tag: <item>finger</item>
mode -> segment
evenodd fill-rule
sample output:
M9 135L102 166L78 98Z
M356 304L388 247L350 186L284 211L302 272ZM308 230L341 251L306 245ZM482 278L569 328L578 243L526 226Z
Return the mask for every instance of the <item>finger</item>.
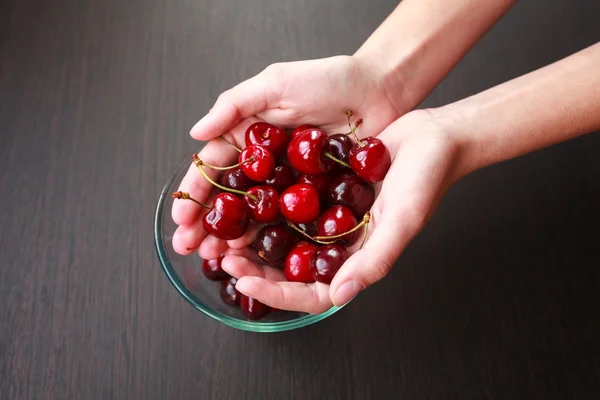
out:
M246 257L240 255L226 254L226 255L222 262L222 268L231 275L239 279L245 276L254 276L273 281L284 281L285 277L282 271L276 268L264 265L256 262Z
M282 310L305 312L312 314L318 314L327 311L332 305L328 292L328 286L318 283L309 284L283 281L277 282L263 278L254 276L245 276L240 278L236 284L236 288L242 293L259 301L269 306Z
M239 238L227 241L228 247L235 249L241 249L246 247L252 244L255 240L257 234L259 230L263 228L264 224L251 223L248 228L244 235Z
M208 140L221 135L231 129L241 121L246 118L250 117L266 109L278 100L280 84L278 81L278 74L272 74L273 67L266 69L257 75L241 83L221 94L213 107L206 116L193 126L190 132L191 136L198 140Z
M206 235L199 245L198 254L204 259L210 260L218 258L222 254L228 249L227 243L225 240L219 239L214 236L210 235Z
M173 234L172 245L176 253L183 255L188 255L197 250L203 241L207 234L202 223L202 219L198 218L192 225L186 226L179 226Z

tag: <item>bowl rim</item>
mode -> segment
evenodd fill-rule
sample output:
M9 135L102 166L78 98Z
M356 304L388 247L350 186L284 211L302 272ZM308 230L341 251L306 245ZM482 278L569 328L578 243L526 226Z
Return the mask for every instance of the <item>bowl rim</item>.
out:
M345 305L339 306L334 306L322 313L305 315L299 318L287 321L271 322L259 322L237 319L221 313L213 309L190 292L179 278L171 263L167 252L162 233L163 219L165 210L164 207L170 197L169 188L184 168L189 167L190 163L189 159L185 158L176 169L173 175L169 178L161 191L157 203L154 218L154 242L156 251L162 268L171 283L183 298L192 306L206 315L222 323L227 326L246 331L267 333L287 331L307 326L320 321L340 310Z

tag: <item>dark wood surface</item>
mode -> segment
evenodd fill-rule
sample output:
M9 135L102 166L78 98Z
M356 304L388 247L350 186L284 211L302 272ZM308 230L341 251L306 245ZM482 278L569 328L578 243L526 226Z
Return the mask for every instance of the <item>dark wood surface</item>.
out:
M227 328L195 311L175 292L159 266L153 245L152 218L158 193L176 165L194 147L187 131L221 92L273 62L351 53L395 6L395 1L239 1L95 0L0 0L0 399L8 399L500 399L593 399L600 393L600 256L598 250L600 218L600 135L592 135L477 172L452 188L426 230L410 245L390 276L333 317L305 329L279 334L254 334ZM474 49L426 100L428 107L450 102L552 62L600 40L600 1L521 1Z

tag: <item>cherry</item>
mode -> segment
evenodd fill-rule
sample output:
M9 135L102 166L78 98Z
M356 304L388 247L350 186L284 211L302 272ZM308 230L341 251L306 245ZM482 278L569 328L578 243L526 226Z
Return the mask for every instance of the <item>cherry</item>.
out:
M313 221L318 217L320 212L319 195L318 191L312 185L300 183L291 186L282 193L279 203L281 212L286 219L295 223L307 223Z
M321 237L326 240L325 237L334 236L338 236L352 230L357 224L356 218L352 210L346 206L336 205L326 210L319 218L317 222L318 237ZM356 241L358 235L358 231L354 231L342 236L338 239L347 245L350 245Z
M251 180L259 182L263 182L272 175L275 167L275 159L272 153L265 147L257 144L249 145L239 154L239 162L242 170Z
M350 151L354 145L354 143L350 137L345 134L336 134L329 136L327 142L326 151L337 159L345 163L349 163L349 155Z
M364 180L369 183L376 183L383 180L391 165L391 156L388 149L381 140L373 137L368 137L363 139L352 148L349 155L350 165L353 171Z
M314 252L318 249L317 245L305 241L301 241L290 251L285 260L284 275L288 281L293 282L311 283L315 282L310 266L310 262Z
M332 169L334 165L334 161L325 157L324 153L327 142L327 134L322 130L317 128L313 128L298 133L288 146L287 153L288 159L292 167L302 173L313 175L321 174Z
M260 258L268 264L275 266L281 264L285 259L287 254L294 245L296 241L296 238L290 230L284 225L271 225L264 227L258 232L254 242L254 247Z
M265 122L256 122L247 129L245 135L245 139L246 147L255 144L261 145L268 149L277 158L278 158L284 155L286 151L288 142L288 136L284 129Z
M348 207L359 217L365 214L373 205L375 198L375 191L373 187L361 179L353 173L348 173L339 176L330 183L328 194L328 201L330 205L343 205Z
M249 211L245 202L231 193L220 193L213 198L213 205L211 209L203 218L203 225L208 233L222 240L231 240L241 237L246 231L249 220Z
M255 183L245 175L240 167L233 169L229 170L224 173L221 180L222 185L229 188L241 191L245 191L254 185Z
M326 200L327 198L330 180L329 175L325 174L315 175L299 174L296 179L296 183L302 183L309 184L315 187L318 191L320 200Z
M240 292L235 288L235 284L237 283L237 279L234 277L229 277L229 279L222 281L221 285L220 294L221 298L226 304L234 307L240 305L241 296L242 296Z
M253 298L247 296L241 293L241 301L240 303L241 309L245 317L250 320L259 320L265 317L271 311L271 307L264 304Z
M265 183L274 187L280 195L287 188L295 183L295 177L292 168L285 164L281 164L275 167L273 175L266 180Z
M304 124L297 127L291 132L290 137L290 142L300 133L306 130L316 128L315 126L308 124Z
M321 283L330 284L337 272L349 256L347 250L341 244L328 244L316 250L311 258L310 267L312 273L315 280Z
M269 223L275 221L278 217L280 213L279 210L279 196L276 190L272 186L264 185L256 186L246 191L249 195L253 196L258 200L254 200L249 196L244 197L245 200L250 210L253 220L260 223Z
M229 275L222 269L221 264L223 259L225 255L223 254L216 259L208 260L204 259L202 263L202 268L204 276L210 280L215 281L221 281L229 278Z
M315 220L308 223L298 223L297 226L306 233L311 236L316 236L317 234L317 221ZM305 236L301 236L304 238L305 240Z

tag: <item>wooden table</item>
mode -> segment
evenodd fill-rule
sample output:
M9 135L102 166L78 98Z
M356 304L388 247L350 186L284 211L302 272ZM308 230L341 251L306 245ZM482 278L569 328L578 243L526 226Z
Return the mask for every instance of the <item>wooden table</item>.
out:
M157 262L152 235L153 213L159 191L179 161L195 147L187 130L207 111L219 93L274 62L352 53L394 7L395 1L281 1L53 0L2 0L0 4L0 148L0 399L465 399L592 399L600 392L600 255L598 251L600 216L600 135L592 135L479 171L453 187L429 225L400 258L392 274L333 317L307 328L280 334L254 334L227 328L192 309L171 286ZM522 1L489 33L426 100L425 106L441 105L464 97L573 53L600 39L599 1Z

